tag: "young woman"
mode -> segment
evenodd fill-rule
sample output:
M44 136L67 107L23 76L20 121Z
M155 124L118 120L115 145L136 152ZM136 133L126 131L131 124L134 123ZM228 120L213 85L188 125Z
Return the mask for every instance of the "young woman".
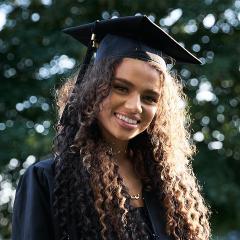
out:
M153 239L209 240L210 232L208 219L209 212L200 193L199 186L193 173L190 160L196 148L191 143L188 128L188 114L182 103L186 102L181 83L168 72L166 64L166 55L181 61L197 63L197 59L157 26L144 16L121 18L94 23L66 30L67 32L85 44L92 40L87 58L76 81L68 80L58 93L58 102L60 118L55 144L55 157L35 164L28 169L20 181L16 195L13 218L13 240L34 239ZM95 62L89 64L90 52L96 50Z

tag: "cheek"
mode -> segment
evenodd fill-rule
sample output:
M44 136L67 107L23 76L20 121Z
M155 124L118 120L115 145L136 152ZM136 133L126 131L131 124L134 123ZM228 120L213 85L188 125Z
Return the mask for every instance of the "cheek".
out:
M149 111L149 117L151 117L153 119L157 112L157 105L156 107L152 107Z
M97 116L98 121L104 123L109 116L111 107L111 101L110 97L108 97L102 101L99 106L99 111L100 111Z
M100 112L105 111L108 109L109 109L110 105L111 100L110 102L110 96L109 96L106 98L100 103L99 108Z
M141 132L147 130L149 127L152 128L151 126L152 122L154 122L155 117L157 114L157 108L156 108L152 109L153 110L147 112L146 114L145 121L142 125L141 130Z
M146 125L150 125L157 112L157 107L153 107L149 109L147 109L146 114L146 120L145 118Z

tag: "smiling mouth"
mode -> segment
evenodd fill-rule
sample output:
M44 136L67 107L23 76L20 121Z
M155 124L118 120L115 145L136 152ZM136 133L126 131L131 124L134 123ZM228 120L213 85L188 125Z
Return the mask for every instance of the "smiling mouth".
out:
M119 119L127 123L127 124L136 125L141 122L140 121L140 120L133 119L121 114L117 113L115 113L115 116Z

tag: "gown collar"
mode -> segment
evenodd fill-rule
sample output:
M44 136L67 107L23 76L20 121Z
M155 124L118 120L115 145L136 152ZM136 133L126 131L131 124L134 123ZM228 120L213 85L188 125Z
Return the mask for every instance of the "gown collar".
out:
M154 194L154 192L143 190L143 197L144 201L148 214L154 233L153 232L154 239L168 240L172 239L166 234L165 226L166 227L166 220L165 212L163 207L157 198L156 194Z

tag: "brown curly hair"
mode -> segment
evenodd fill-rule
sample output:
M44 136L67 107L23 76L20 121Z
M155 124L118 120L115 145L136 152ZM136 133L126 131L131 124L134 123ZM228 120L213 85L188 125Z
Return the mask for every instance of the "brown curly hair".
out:
M55 168L54 207L55 215L58 220L62 240L68 233L68 223L76 220L79 239L95 239L99 231L103 239L148 239L144 223L130 211L129 194L118 171L118 167L111 152L109 147L103 139L96 123L96 117L99 111L99 105L109 94L116 67L121 63L122 59L110 58L89 66L81 84L75 85L76 78L68 79L57 93L57 103L60 118L65 106L69 121L57 125L58 132L55 141ZM173 239L200 240L206 240L210 238L209 211L200 193L200 189L191 166L191 160L196 148L191 142L189 128L190 120L188 110L182 103L186 103L187 99L183 91L181 82L176 78L171 76L169 72L157 64L149 62L151 66L158 70L161 83L161 93L157 113L147 130L129 141L129 153L134 160L135 166L141 174L143 185L154 189L159 199L163 204L166 212L166 231Z

